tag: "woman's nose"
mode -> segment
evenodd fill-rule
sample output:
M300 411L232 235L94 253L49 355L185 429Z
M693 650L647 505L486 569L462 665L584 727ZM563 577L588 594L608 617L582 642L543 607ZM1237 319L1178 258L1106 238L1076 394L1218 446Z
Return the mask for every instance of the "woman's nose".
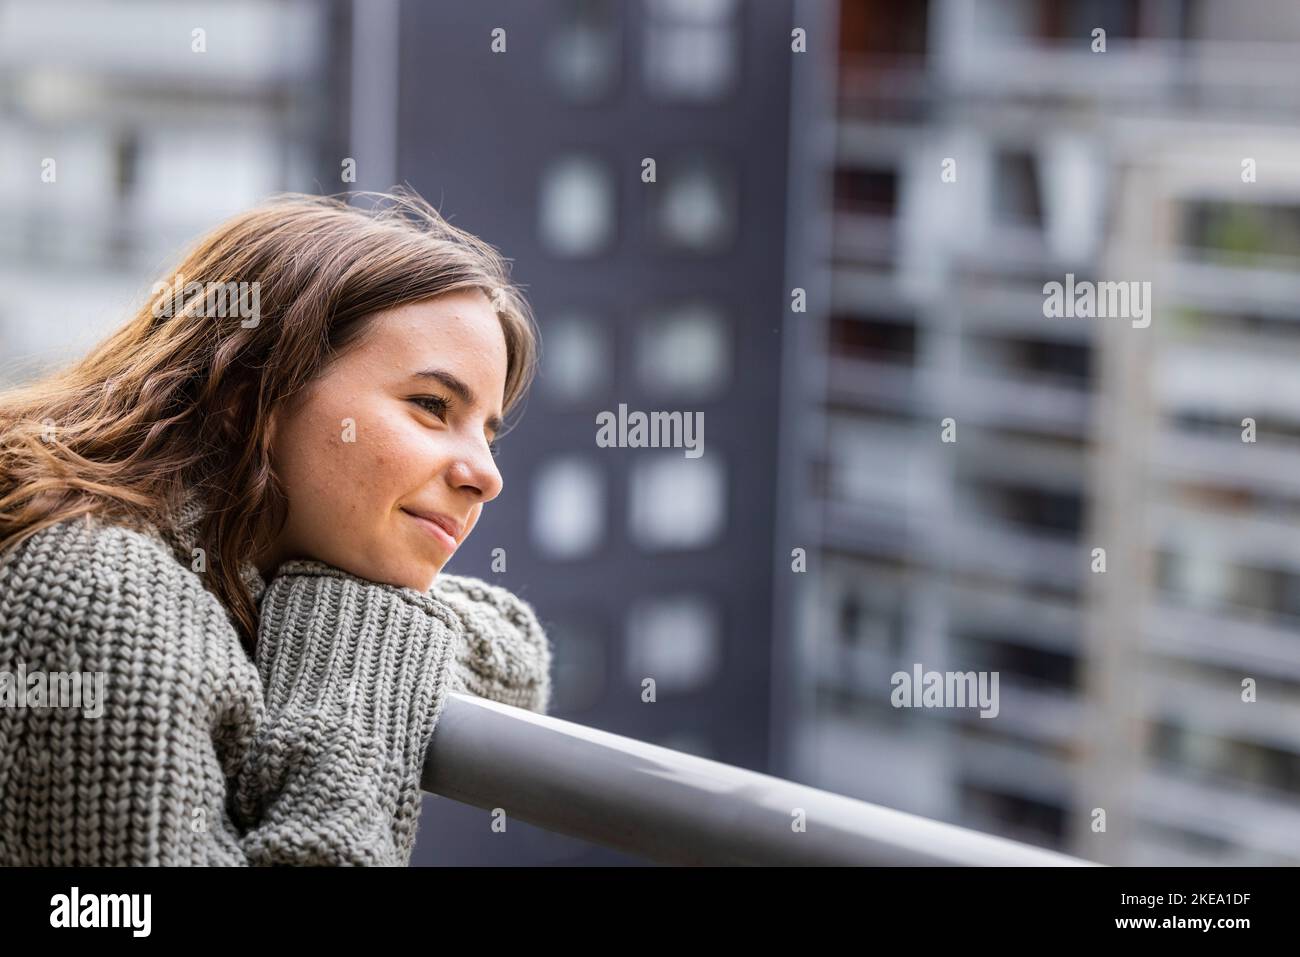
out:
M454 487L473 489L477 494L481 502L490 501L499 495L503 486L503 481L494 459L484 443L482 450L475 453L458 456L453 462L449 471L449 477Z

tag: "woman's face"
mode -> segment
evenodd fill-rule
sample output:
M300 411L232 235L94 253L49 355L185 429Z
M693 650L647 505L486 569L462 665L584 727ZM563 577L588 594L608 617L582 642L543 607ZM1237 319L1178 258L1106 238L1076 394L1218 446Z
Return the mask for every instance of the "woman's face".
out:
M299 557L319 560L366 579L429 591L439 571L476 524L484 504L499 495L503 484L490 448L501 419L508 356L502 326L485 293L471 289L373 315L367 332L315 381L298 404L271 417L273 462L289 499L287 523L274 545L255 562L268 578L282 561Z

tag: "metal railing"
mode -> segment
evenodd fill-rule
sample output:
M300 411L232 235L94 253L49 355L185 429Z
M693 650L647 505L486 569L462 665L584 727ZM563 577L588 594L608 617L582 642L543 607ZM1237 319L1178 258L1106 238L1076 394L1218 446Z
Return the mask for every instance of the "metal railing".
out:
M850 798L466 694L451 693L445 703L425 761L422 789L485 809L503 808L508 817L665 864L690 865L865 865L1090 866L1091 862Z

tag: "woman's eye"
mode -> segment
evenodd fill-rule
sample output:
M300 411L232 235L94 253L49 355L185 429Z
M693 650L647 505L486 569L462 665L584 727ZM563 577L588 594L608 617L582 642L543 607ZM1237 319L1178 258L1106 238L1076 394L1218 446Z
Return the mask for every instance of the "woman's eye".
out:
M449 411L449 400L445 397L429 395L430 396L414 396L411 400L441 420L445 420ZM495 459L499 453L499 442L491 441L488 445L490 453Z
M419 396L411 400L418 404L423 408L441 419L445 418L448 408L448 401L444 398L436 396Z

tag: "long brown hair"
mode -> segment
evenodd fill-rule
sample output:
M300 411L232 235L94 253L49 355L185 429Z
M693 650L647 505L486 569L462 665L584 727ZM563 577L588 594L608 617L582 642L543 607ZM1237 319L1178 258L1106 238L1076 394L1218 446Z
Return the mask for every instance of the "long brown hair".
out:
M212 559L204 581L232 614L246 649L255 651L257 608L239 573L240 564L273 539L286 515L287 500L272 468L267 425L272 410L294 397L365 331L367 317L386 309L465 289L481 289L490 297L502 324L509 356L503 409L508 416L523 397L536 371L537 329L527 301L509 280L507 262L485 242L449 224L432 206L408 189L388 193L358 193L370 206L350 205L345 198L286 194L224 222L200 239L134 317L77 362L36 381L0 393L0 554L56 522L91 513L132 526L173 527L181 508L194 491L212 504L197 530ZM244 309L231 318L211 317L213 298L205 289L245 290ZM255 293L256 322L246 319Z

